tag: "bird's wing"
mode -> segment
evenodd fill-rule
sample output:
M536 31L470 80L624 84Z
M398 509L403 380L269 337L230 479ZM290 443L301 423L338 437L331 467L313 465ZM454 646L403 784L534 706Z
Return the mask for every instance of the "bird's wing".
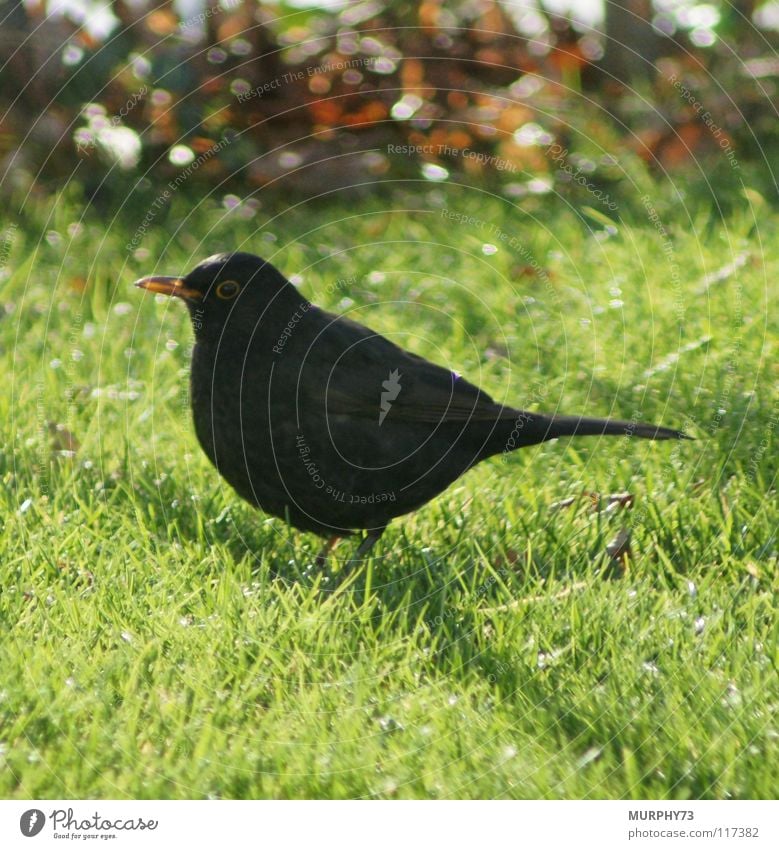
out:
M312 343L306 381L323 380L326 386L327 414L377 418L384 409L394 422L424 422L434 424L464 422L491 421L516 416L516 410L498 404L487 394L454 372L436 365L399 347L386 338L364 326L341 317L320 313L318 325L324 327L319 338ZM316 351L321 345L321 355Z

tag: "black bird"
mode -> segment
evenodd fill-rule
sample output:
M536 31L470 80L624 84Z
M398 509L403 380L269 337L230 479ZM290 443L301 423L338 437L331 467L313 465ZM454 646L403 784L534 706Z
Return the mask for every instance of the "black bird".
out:
M246 501L298 528L328 537L322 557L338 539L360 529L367 533L355 556L361 557L374 545L393 518L421 507L474 465L491 456L562 436L627 435L656 440L687 438L679 431L642 423L524 412L501 404L457 374L405 351L369 328L315 307L269 262L248 253L226 253L209 257L184 277L145 276L136 286L185 300L196 335L191 367L191 400L196 434L204 451L220 473Z

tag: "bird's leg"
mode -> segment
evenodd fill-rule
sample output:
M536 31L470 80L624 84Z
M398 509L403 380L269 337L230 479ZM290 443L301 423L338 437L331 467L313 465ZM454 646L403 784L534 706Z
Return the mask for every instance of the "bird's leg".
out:
M328 538L316 556L315 561L316 565L321 567L325 565L328 557L331 552L341 538L339 535L334 535Z
M363 539L351 558L347 563L347 569L360 562L370 551L383 534L386 529L386 525L382 527L370 530Z

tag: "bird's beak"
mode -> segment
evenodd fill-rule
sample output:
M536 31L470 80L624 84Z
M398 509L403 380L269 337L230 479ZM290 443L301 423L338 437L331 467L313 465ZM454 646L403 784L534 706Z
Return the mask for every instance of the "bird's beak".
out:
M134 285L152 292L169 296L175 296L187 300L202 300L203 294L197 290L184 285L183 279L176 277L155 275L142 278L136 281Z

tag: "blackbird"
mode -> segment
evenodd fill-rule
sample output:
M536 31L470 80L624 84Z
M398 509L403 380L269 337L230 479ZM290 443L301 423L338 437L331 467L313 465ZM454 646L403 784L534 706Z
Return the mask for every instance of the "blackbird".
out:
M328 537L321 558L339 538L363 529L367 532L354 557L360 558L374 545L393 518L421 507L473 466L488 457L563 436L624 435L661 440L688 438L679 431L643 423L529 412L502 405L458 374L406 351L369 328L314 306L269 262L248 253L223 253L207 258L184 277L148 276L134 284L147 290L184 299L195 331L190 388L195 430L201 446L218 471L244 499L297 528Z

